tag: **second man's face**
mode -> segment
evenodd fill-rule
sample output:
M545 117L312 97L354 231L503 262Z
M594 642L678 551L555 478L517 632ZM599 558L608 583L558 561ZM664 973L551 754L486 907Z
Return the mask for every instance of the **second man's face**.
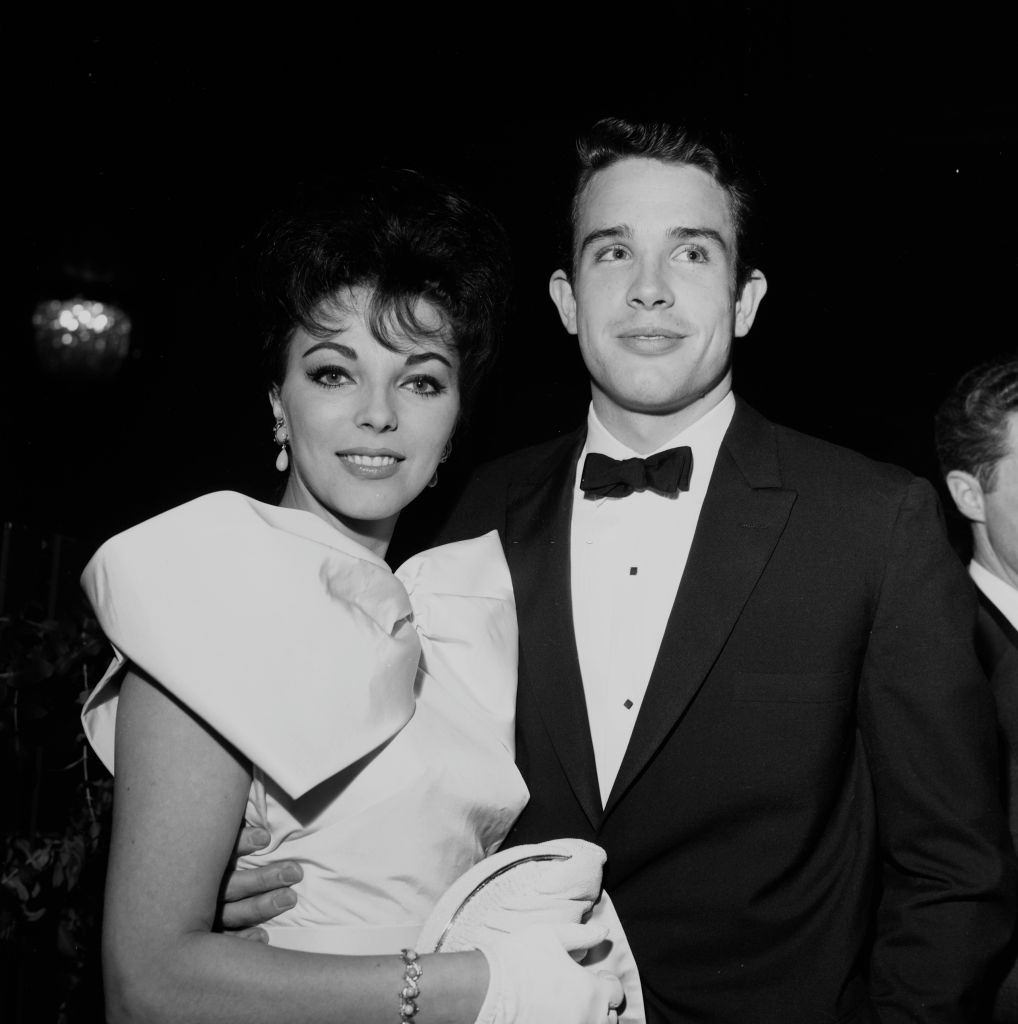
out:
M987 568L1018 589L1018 413L1010 413L1005 421L1007 436L1007 453L997 464L993 489L984 493L984 507L987 544L992 562Z
M688 410L691 423L729 391L732 337L747 334L766 285L759 274L738 295L734 284L735 234L726 193L700 168L641 158L624 159L595 174L582 197L576 235L575 271L572 286L560 270L552 278L552 293L567 330L577 335L581 352L592 381L594 408L606 425L629 413L671 416Z

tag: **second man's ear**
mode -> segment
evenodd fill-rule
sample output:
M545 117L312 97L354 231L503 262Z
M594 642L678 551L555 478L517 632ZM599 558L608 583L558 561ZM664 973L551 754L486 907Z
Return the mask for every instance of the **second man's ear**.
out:
M956 507L961 514L971 522L985 522L985 506L983 490L981 485L975 476L962 470L952 470L946 474L946 484Z
M559 268L552 275L549 282L549 291L551 298L557 309L563 324L567 331L572 334L577 334L576 317L576 303L572 286L565 272Z

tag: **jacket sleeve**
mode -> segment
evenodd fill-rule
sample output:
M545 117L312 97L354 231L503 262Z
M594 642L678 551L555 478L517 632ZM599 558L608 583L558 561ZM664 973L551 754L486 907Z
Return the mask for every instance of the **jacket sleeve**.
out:
M872 771L880 840L880 894L871 964L870 993L881 1022L950 1022L976 1019L981 983L993 956L1005 945L1014 923L1015 871L996 784L996 739L992 697L973 648L975 601L968 578L946 539L935 494L924 480L912 480L887 539L885 564L859 691L859 726Z

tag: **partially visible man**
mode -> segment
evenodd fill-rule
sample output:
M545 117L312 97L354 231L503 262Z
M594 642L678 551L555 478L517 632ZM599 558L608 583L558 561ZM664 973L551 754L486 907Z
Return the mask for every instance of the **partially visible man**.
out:
M942 471L957 510L970 522L973 550L969 571L978 589L977 650L990 680L996 702L1001 746L1001 778L1013 841L1018 849L1018 358L981 365L965 375L941 406L936 417L936 447ZM1006 975L995 1000L993 1022L1003 1024L1018 1023L1018 933L1007 957Z

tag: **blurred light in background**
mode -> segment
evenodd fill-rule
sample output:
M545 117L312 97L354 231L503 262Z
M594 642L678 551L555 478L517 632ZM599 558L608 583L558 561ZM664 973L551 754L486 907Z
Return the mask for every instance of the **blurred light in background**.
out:
M68 300L46 300L37 305L33 318L37 353L44 369L51 372L81 375L104 376L116 371L127 356L130 344L131 320L123 310L111 304L76 297Z

